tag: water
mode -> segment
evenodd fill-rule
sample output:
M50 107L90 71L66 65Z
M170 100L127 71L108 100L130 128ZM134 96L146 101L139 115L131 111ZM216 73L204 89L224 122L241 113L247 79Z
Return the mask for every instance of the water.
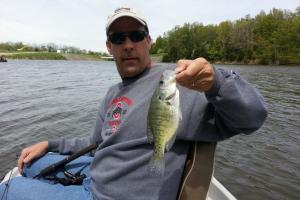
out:
M29 61L23 60L17 61L11 60L6 63L0 63L0 178L15 165L17 156L21 149L40 140L52 139L63 136L67 137L82 136L90 133L93 129L99 104L109 86L120 80L113 62L85 61ZM255 133L250 135L240 135L218 144L216 156L215 173L216 178L232 192L238 199L247 200L274 199L278 200L289 199L299 199L300 193L300 110L300 67L242 66L230 66L230 68L242 75L257 88L259 89L265 98L268 107L269 115L263 127ZM216 66L220 67L229 68L229 66Z

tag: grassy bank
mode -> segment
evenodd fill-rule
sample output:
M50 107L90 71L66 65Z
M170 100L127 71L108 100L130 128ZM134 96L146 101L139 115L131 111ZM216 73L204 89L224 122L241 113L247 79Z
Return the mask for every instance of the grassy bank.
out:
M64 54L53 52L0 52L0 56L3 56L4 58L11 59L19 59L40 60L92 60L96 61L105 60L100 56L102 55L92 54L87 54L77 53L79 54L71 53L64 53ZM300 59L296 59L289 59L289 62L285 61L285 62L272 63L264 62L258 59L254 60L242 61L211 61L211 63L216 64L230 64L255 65L295 65L299 66L300 65L296 63L300 63ZM163 62L163 57L165 54L163 53L159 53L161 54L151 54L151 58L155 63Z
M53 52L0 52L0 56L2 56L8 59L22 59L41 60L103 60L100 55L94 54L70 54L64 53L64 54Z
M66 58L61 54L60 54L53 52L6 52L4 53L0 53L0 55L1 55L8 59L22 59L39 60L65 60Z
M83 54L79 53L79 54L70 53L66 53L60 54L62 53L48 52L0 52L0 56L2 56L8 59L22 59L41 60L93 60L97 61L100 60L104 60L100 55L94 54ZM156 62L161 62L162 60L163 54L154 54L150 57Z

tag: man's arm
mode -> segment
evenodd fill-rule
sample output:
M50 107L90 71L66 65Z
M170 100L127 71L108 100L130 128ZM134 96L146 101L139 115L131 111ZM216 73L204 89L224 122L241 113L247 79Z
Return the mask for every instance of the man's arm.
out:
M195 60L182 60L177 63L176 71L178 72L176 78L178 83L191 89L201 92L205 92L207 99L214 107L214 124L219 140L225 139L239 133L249 133L253 132L262 126L267 114L263 99L257 90L239 76L233 72L228 72L221 69L216 69L208 62L203 58L199 58Z
M30 146L23 149L20 156L18 160L18 168L20 173L21 173L24 166L25 165L30 165L31 161L38 158L42 156L46 153L50 151L54 152L58 152L62 154L70 154L75 152L93 143L100 144L102 140L101 135L101 131L103 122L103 118L104 106L102 105L98 113L96 121L96 125L94 131L89 137L83 138L61 139L45 141L40 142Z

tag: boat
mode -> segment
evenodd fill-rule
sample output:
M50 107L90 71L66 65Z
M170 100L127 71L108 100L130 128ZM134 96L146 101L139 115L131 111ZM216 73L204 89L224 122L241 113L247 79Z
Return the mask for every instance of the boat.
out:
M212 177L212 178L208 193L207 200L237 200L219 181L214 177ZM7 173L1 182L1 184L7 181L11 178L15 177L20 176L17 166Z
M102 56L101 58L106 61L114 61L114 57L112 56Z
M7 62L7 59L2 56L0 56L0 62Z
M212 179L209 189L208 194L207 200L237 200L237 198L228 190L213 176Z

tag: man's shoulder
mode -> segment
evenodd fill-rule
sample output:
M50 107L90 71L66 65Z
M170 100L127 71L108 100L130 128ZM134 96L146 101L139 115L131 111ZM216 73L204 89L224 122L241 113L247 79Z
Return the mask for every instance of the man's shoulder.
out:
M171 64L165 63L157 63L159 64L154 64L151 68L156 71L156 70L160 71L171 70L175 70L175 66L176 68L175 64L169 63Z

